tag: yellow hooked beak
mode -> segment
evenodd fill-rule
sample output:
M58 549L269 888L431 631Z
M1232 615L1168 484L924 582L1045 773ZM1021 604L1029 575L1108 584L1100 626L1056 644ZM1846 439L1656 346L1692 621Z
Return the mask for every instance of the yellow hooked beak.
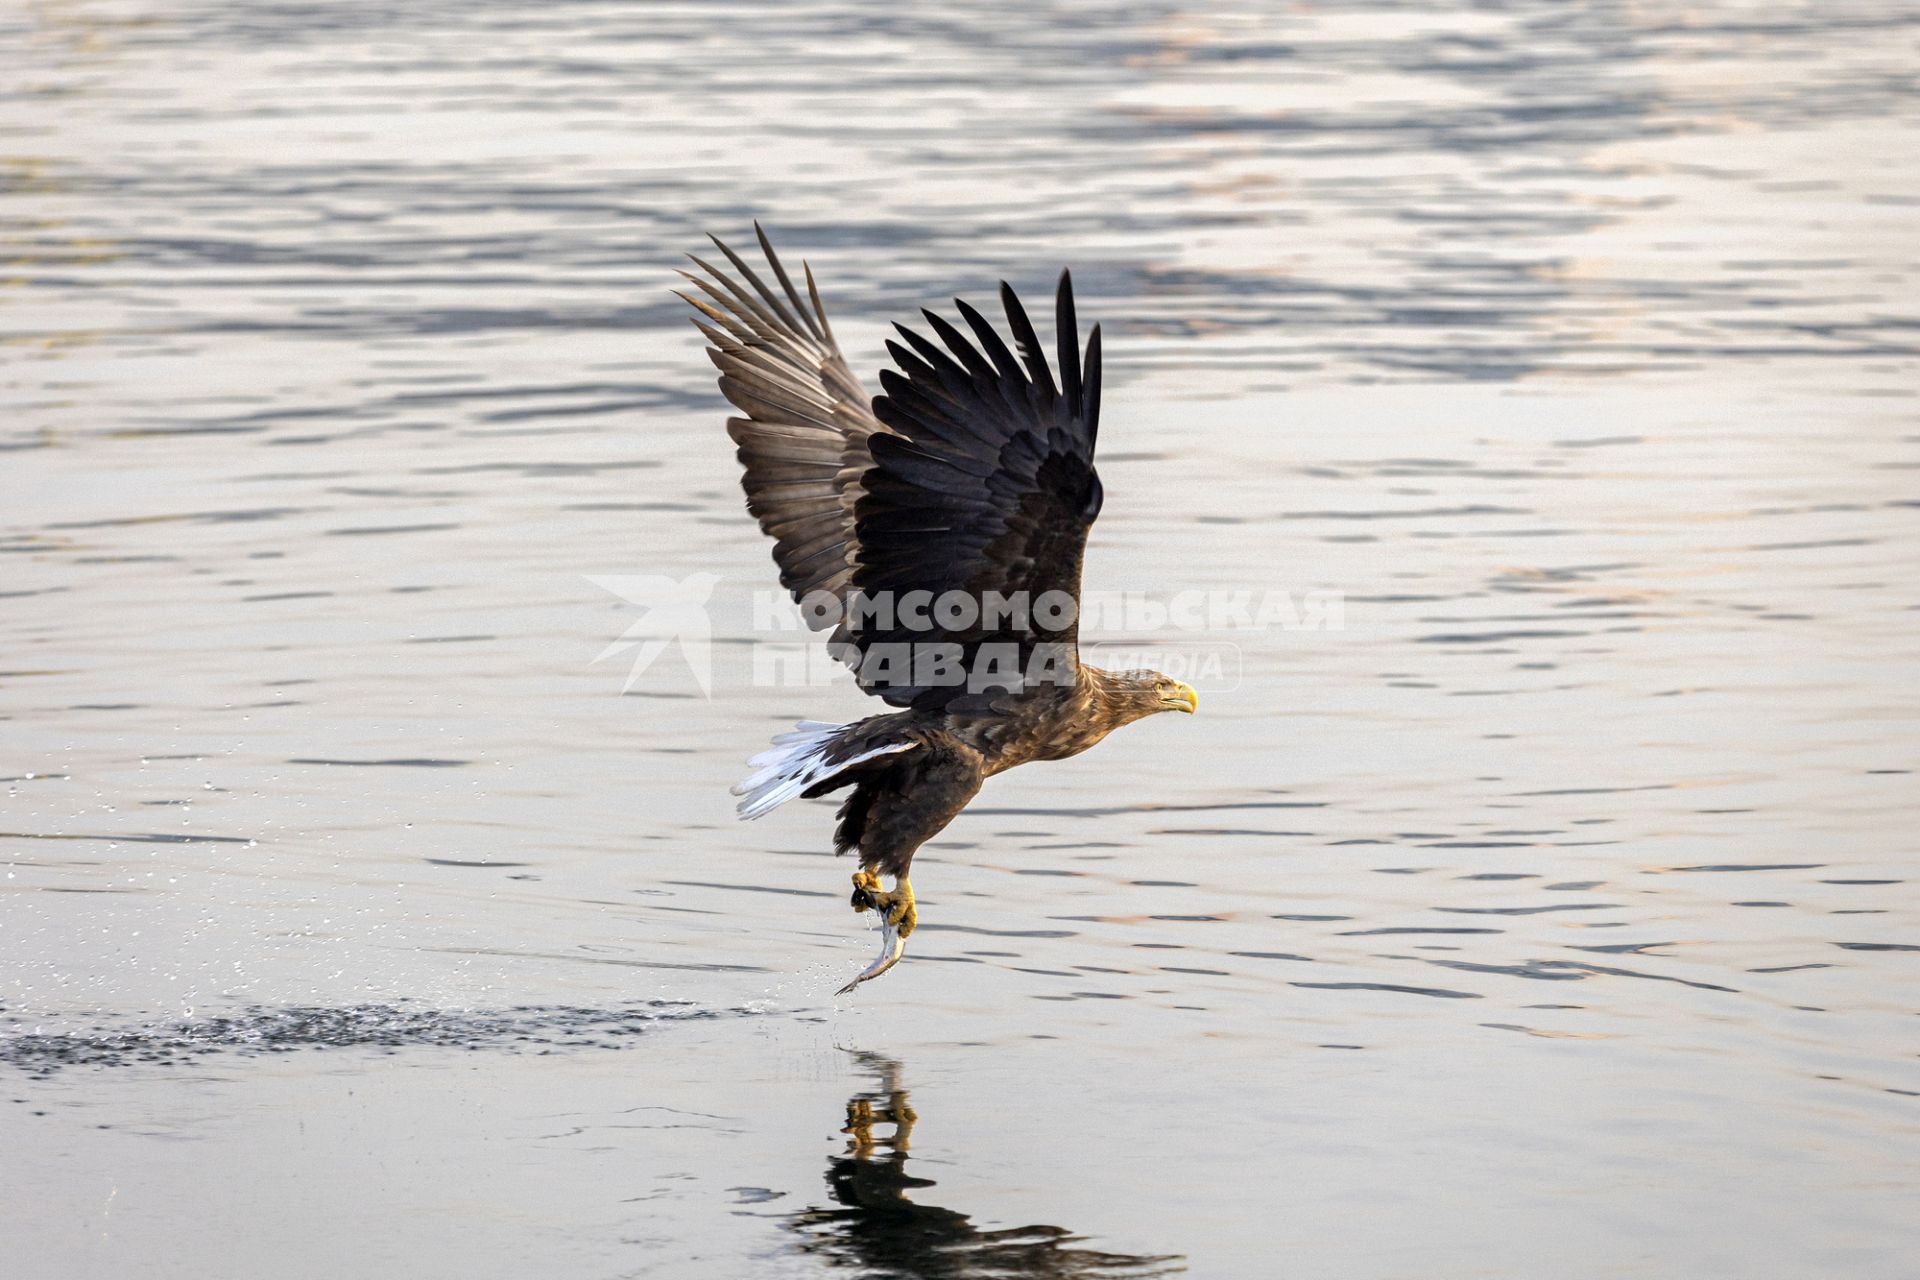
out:
M1170 709L1176 709L1190 714L1197 712L1197 693L1191 686L1183 682L1173 682L1173 688L1163 695L1162 705Z

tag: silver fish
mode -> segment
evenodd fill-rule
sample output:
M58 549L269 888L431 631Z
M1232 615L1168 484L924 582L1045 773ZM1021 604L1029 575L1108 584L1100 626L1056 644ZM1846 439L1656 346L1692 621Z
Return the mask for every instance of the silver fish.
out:
M904 952L905 940L894 924L886 922L883 917L881 924L881 948L876 958L848 983L837 991L835 995L844 995L852 992L860 985L884 973L896 964Z

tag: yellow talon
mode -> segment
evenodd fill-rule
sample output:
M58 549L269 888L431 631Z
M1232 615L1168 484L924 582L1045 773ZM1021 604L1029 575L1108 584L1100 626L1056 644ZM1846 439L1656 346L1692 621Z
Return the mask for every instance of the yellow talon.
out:
M857 913L873 908L881 913L887 924L894 927L900 937L905 938L912 933L917 923L917 914L912 886L906 877L896 877L893 891L882 890L878 874L863 869L852 875L853 887L850 904Z
M900 937L904 938L912 934L917 923L917 913L914 894L908 879L904 876L896 878L895 891L890 896L893 900L887 909L887 920L896 927Z

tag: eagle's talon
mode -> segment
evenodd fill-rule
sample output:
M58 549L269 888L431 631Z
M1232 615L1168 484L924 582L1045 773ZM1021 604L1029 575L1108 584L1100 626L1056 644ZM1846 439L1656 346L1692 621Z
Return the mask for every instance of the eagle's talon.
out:
M883 894L877 874L863 869L854 873L852 877L853 889L849 899L852 909L857 912L863 912L878 905L877 898Z
M895 926L900 937L904 938L911 935L917 924L917 912L911 888L904 879L899 882L899 887L893 896L898 900L888 909L886 917L889 924Z
M864 869L852 875L854 887L849 900L856 913L874 909L880 914L887 925L894 928L902 939L909 936L917 924L917 913L913 891L906 877L896 877L895 888L890 891L881 888L878 874Z

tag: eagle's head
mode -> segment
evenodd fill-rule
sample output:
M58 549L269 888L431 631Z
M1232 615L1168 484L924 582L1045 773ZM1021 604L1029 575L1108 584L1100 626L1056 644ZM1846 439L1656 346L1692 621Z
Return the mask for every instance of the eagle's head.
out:
M1153 670L1134 670L1115 672L1102 672L1105 700L1125 722L1159 712L1173 710L1189 713L1197 712L1197 693L1190 685Z

